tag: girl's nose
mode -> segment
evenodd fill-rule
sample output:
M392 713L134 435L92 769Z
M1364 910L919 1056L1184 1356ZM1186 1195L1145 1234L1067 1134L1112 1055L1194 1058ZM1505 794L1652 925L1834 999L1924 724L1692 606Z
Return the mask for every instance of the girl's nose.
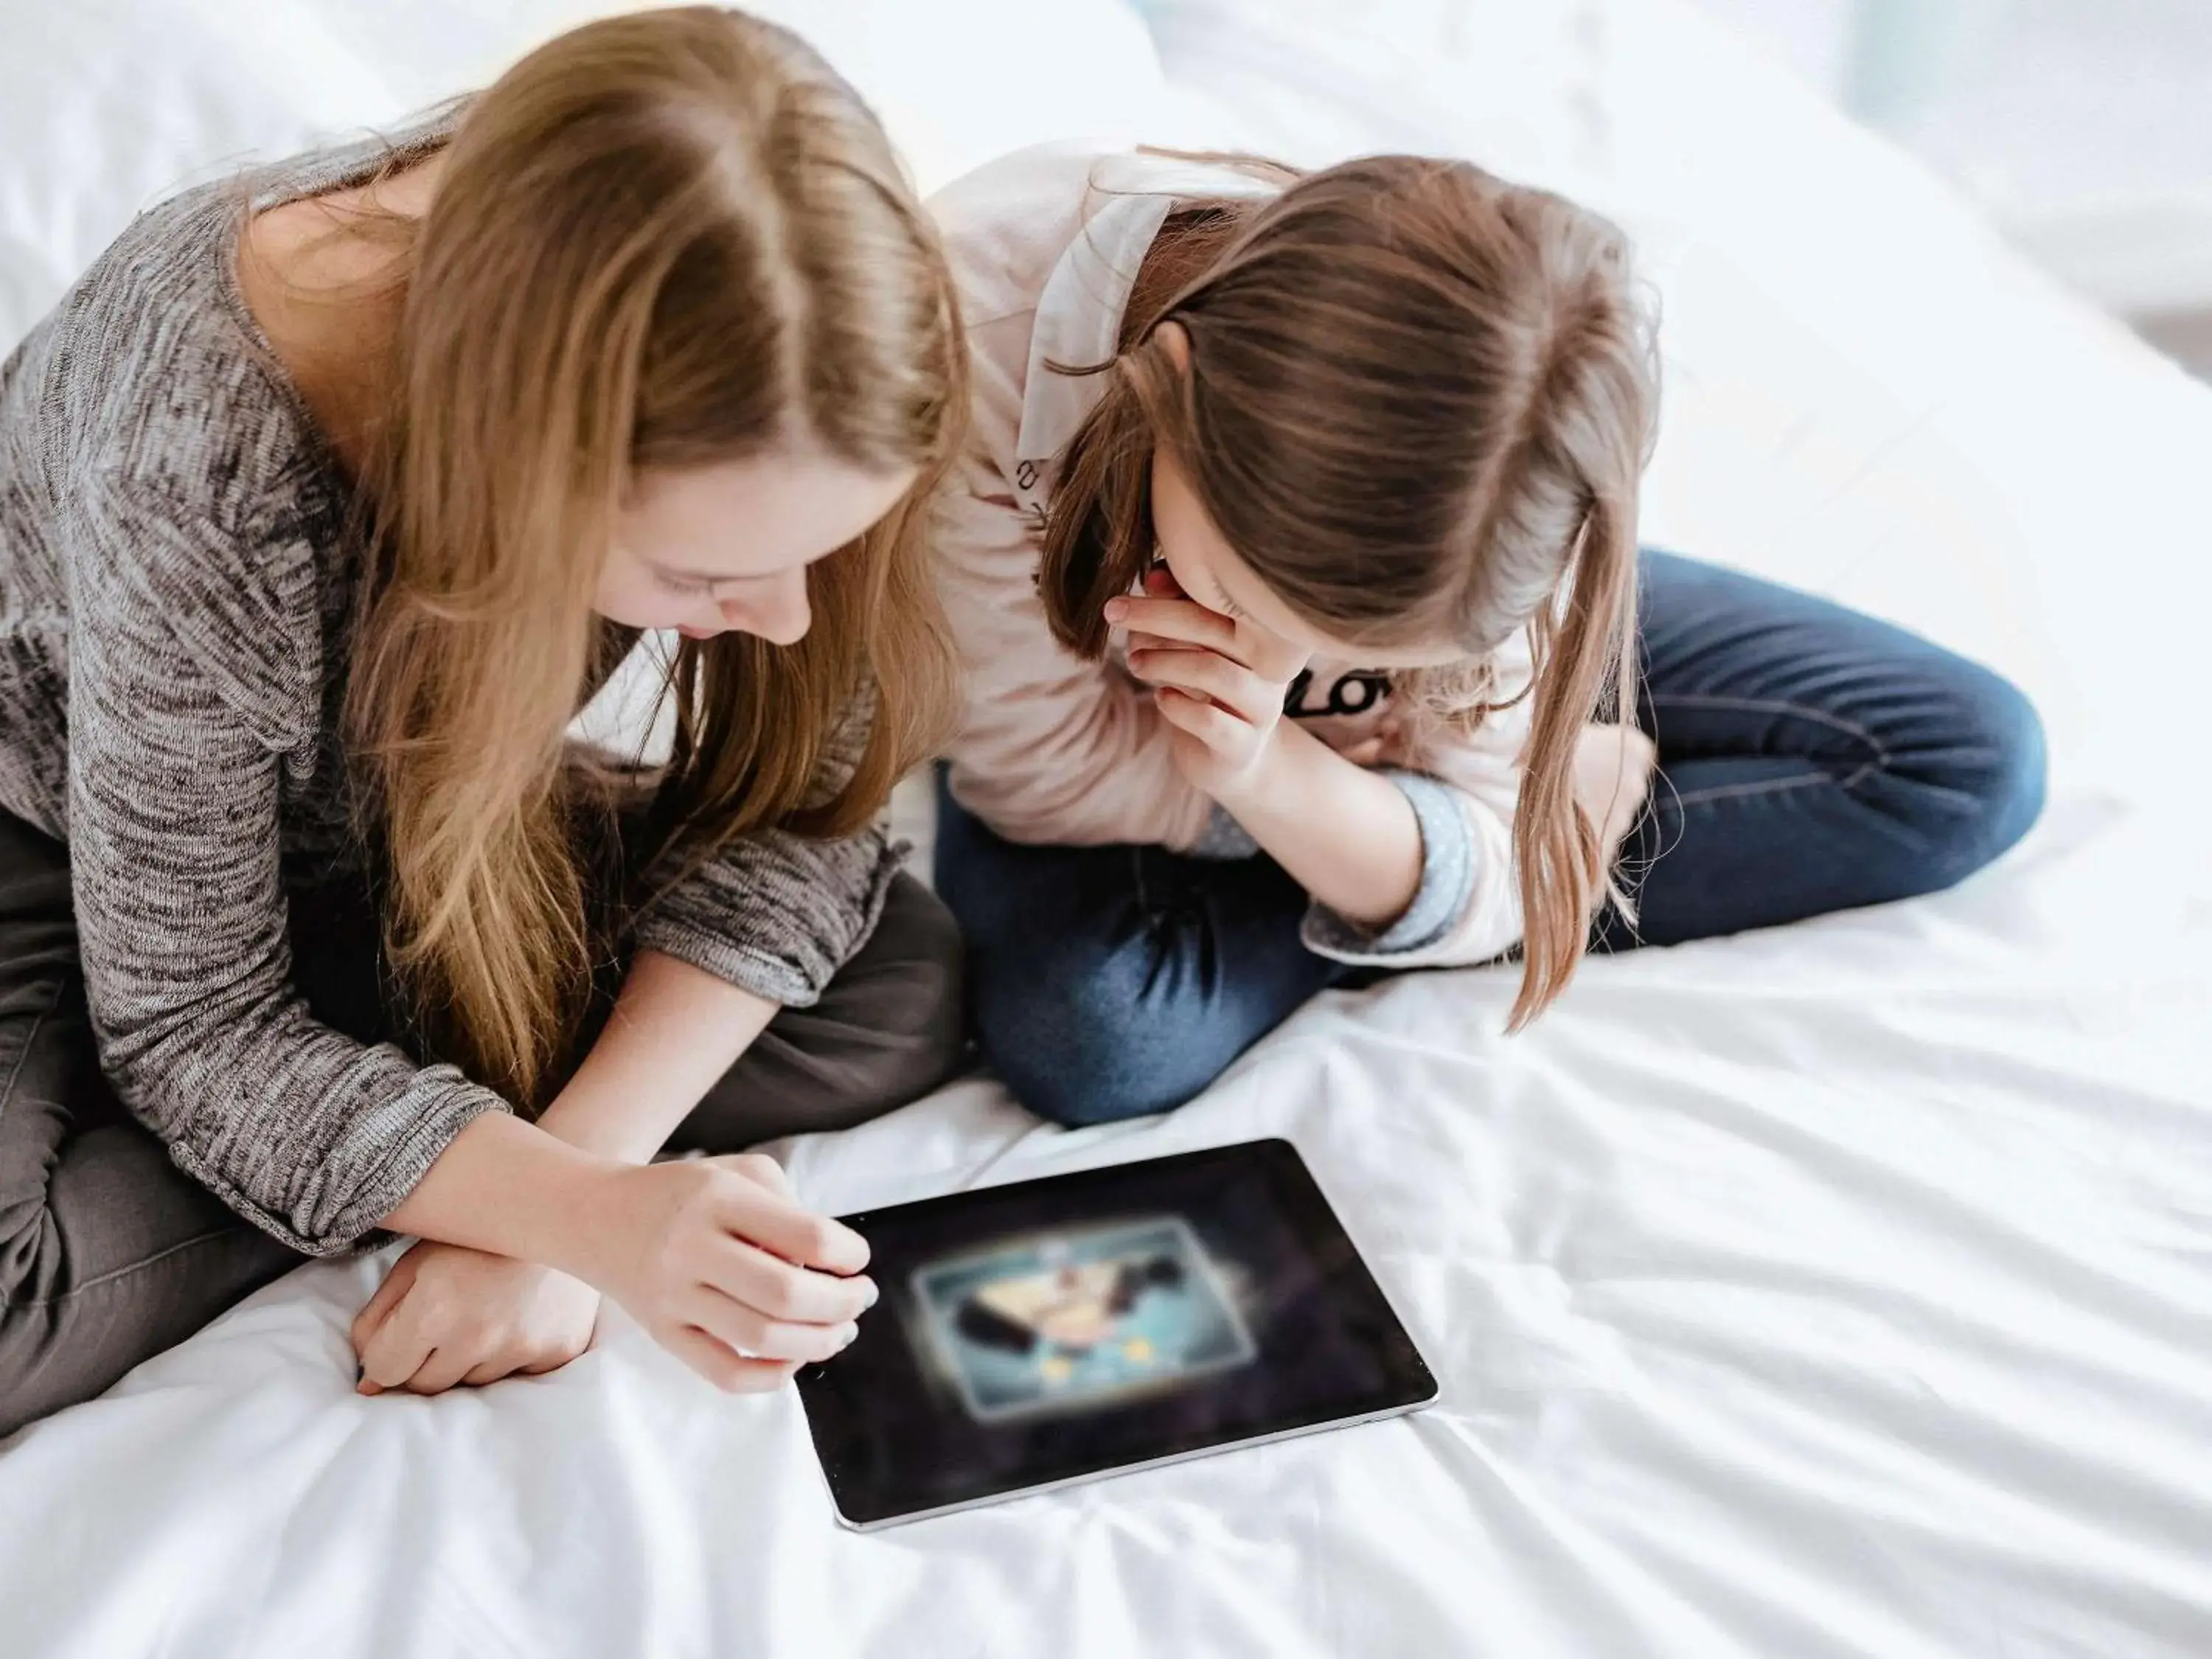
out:
M725 601L721 610L731 625L778 645L791 645L806 635L811 618L804 567L787 573L775 583L755 587L740 600Z

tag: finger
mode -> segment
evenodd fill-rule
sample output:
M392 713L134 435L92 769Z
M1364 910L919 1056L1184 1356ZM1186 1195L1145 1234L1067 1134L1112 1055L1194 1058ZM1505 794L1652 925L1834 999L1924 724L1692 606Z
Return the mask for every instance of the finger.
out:
M1215 750L1227 752L1233 750L1242 738L1249 738L1253 729L1250 724L1234 714L1171 687L1162 687L1155 692L1155 701L1164 718Z
M796 1362L779 1362L744 1358L702 1331L680 1328L662 1339L666 1346L694 1370L718 1388L727 1393L767 1392L783 1385L799 1369Z
M707 1285L772 1317L787 1322L838 1326L855 1321L878 1299L876 1285L864 1275L838 1276L804 1268L738 1240L731 1240L727 1249L719 1253L702 1275Z
M485 1386L531 1368L515 1364L515 1356L501 1353L480 1361L464 1374L459 1382L465 1386Z
M562 1368L590 1350L592 1344L589 1340L574 1352L553 1352L514 1367L515 1374L532 1376L548 1374Z
M795 1194L786 1171L777 1160L763 1153L750 1152L739 1154L719 1156L708 1160L741 1176L781 1197L795 1202Z
M1214 655L1222 654L1209 647L1192 644L1179 639L1146 632L1130 634L1126 637L1125 653L1132 656L1145 651L1170 651Z
M472 1367L477 1352L471 1348L456 1346L448 1348L434 1348L416 1371L402 1385L406 1391L422 1396L444 1393L457 1385Z
M420 1369L434 1346L417 1317L409 1313L404 1301L399 1309L384 1321L362 1353L362 1392L372 1393L401 1387Z
M811 1212L751 1184L732 1182L727 1187L717 1212L724 1225L738 1237L798 1264L841 1274L859 1273L867 1266L869 1248L859 1234L836 1219Z
M370 1299L362 1307L352 1324L349 1334L357 1357L362 1354L375 1332L414 1283L418 1266L417 1248L410 1248L392 1267Z
M1132 652L1129 656L1130 672L1151 684L1170 686L1208 699L1255 726L1267 718L1269 702L1280 703L1281 690L1217 653L1200 650L1175 649Z
M857 1327L850 1323L830 1326L797 1323L773 1319L759 1310L708 1287L702 1286L682 1312L688 1323L703 1330L732 1349L754 1358L803 1362L823 1361L842 1351L857 1335Z
M540 1375L557 1370L588 1352L595 1345L605 1306L603 1300L594 1303L591 1326L583 1334L582 1340L572 1346L563 1341L536 1357L526 1356L514 1369L523 1375Z
M1104 609L1108 620L1131 631L1146 633L1221 653L1245 666L1235 625L1229 618L1187 599L1169 599L1130 596L1109 600Z
M540 1376L559 1370L590 1349L592 1343L590 1337L572 1350L565 1345L549 1347L533 1354L526 1346L509 1346L480 1361L459 1379L464 1385L477 1386L516 1376Z

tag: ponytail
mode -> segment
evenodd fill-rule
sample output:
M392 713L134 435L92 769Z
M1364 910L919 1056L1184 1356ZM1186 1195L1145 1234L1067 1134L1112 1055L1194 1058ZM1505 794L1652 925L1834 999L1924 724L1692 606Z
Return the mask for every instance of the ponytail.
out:
M1585 518L1561 604L1547 609L1533 622L1534 673L1532 717L1512 836L1523 919L1523 979L1510 1017L1509 1030L1520 1030L1566 988L1579 964L1593 915L1607 896L1626 911L1629 902L1610 880L1599 827L1574 792L1576 751L1589 721L1634 718L1637 549L1632 496L1626 517L1618 501L1594 500Z

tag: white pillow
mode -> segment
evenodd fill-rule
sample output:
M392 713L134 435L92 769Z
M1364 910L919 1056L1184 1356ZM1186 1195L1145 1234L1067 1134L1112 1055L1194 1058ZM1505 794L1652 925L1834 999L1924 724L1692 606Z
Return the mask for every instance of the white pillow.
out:
M490 79L529 46L591 15L623 9L587 0L0 0L0 353L30 327L134 214L185 184L403 116ZM1116 0L762 0L751 9L804 33L876 105L927 191L1004 150L1053 137L1099 133L1135 136L1158 125L1164 94L1144 26Z
M921 188L928 192L1005 152L1054 138L1100 136L1137 140L1164 119L1167 95L1150 36L1135 13L1117 0L753 0L745 8L804 34L868 97L904 152Z
M1466 155L1511 176L1534 175L1584 162L1602 137L1587 94L1597 0L1376 0L1352 8L1332 0L1140 0L1176 91L1277 159L1313 167L1358 154L1388 150Z

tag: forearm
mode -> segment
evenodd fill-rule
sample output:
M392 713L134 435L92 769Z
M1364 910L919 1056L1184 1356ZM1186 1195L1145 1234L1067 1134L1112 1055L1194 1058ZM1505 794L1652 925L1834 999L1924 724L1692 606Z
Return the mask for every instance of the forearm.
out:
M610 1176L620 1173L621 1164L571 1146L533 1125L506 1114L487 1114L471 1121L453 1140L384 1224L393 1231L547 1265L592 1281L600 1276L591 1251L595 1217Z
M1404 793L1388 779L1351 763L1296 725L1286 720L1275 732L1266 756L1248 777L1218 797L1224 809L1319 902L1357 926L1380 932L1403 914L1421 886L1424 848L1418 819Z
M778 1004L658 951L639 951L606 1028L571 1080L539 1117L539 1126L550 1134L600 1157L633 1163L648 1161L714 1083L735 1063L778 1012Z
M621 1165L647 1162L705 1092L760 1033L777 1009L775 1004L657 951L639 953L605 1031L570 1081L533 1125L502 1115L478 1119L459 1133L385 1224L398 1231L543 1263L590 1280L596 1275L588 1251L595 1206Z

